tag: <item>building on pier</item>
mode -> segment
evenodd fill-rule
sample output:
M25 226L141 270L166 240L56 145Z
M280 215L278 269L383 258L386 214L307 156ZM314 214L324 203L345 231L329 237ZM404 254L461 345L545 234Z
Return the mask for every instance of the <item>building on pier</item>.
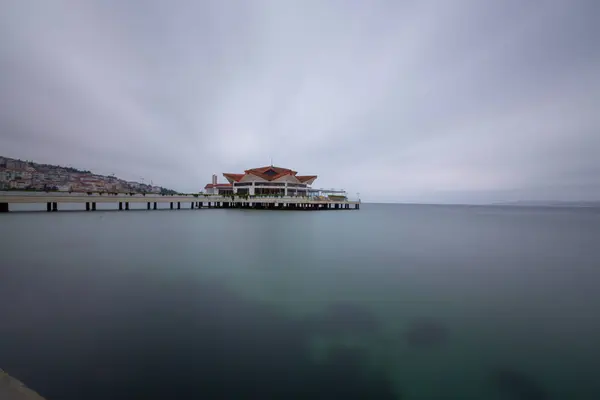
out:
M345 201L349 200L347 194L345 190L329 189L324 189L309 189L308 196L316 200L324 200Z
M256 168L245 170L243 174L229 173L223 173L223 176L227 179L228 183L218 183L216 175L213 175L212 183L205 185L205 192L211 194L228 195L232 194L295 196L308 196L312 193L310 185L316 180L317 175L297 175L296 171L290 169L272 166L265 167Z
M231 183L218 183L218 178L216 174L213 174L211 183L206 185L204 189L206 194L223 195L233 195L233 190Z

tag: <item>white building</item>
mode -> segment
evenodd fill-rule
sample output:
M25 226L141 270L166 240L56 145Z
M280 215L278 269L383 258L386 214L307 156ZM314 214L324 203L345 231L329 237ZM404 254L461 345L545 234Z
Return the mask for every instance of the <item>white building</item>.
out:
M9 187L13 189L25 189L29 187L31 183L23 180L13 180L9 182Z
M310 185L314 182L317 177L316 175L297 175L297 172L289 169L272 166L248 169L242 174L223 173L223 175L230 183L222 184L217 183L216 175L213 175L213 181L205 186L205 192L211 194L229 195L231 194L295 196L307 196L310 191Z
M20 179L27 180L31 180L32 178L32 172L25 170L21 171L20 172Z
M32 178L32 173L28 171L21 170L17 170L5 169L0 171L0 180L6 181L19 180L31 180Z
M70 184L66 184L62 185L57 185L58 191L64 192L68 192L72 190L72 188Z

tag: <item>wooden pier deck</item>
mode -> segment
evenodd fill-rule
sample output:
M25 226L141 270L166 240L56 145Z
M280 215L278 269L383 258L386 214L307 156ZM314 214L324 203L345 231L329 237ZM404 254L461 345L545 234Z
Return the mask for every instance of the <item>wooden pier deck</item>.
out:
M0 192L0 212L8 212L11 204L46 204L46 210L50 212L59 210L61 203L73 203L82 205L82 210L91 211L96 211L98 203L113 203L116 210L129 210L130 203L145 203L147 210L156 210L158 204L168 203L171 209L233 208L277 210L341 210L360 209L360 201L336 200L322 200L300 197L259 197L245 198L235 197L192 195L178 196L109 194L63 193L56 193L34 192L29 194L5 192Z

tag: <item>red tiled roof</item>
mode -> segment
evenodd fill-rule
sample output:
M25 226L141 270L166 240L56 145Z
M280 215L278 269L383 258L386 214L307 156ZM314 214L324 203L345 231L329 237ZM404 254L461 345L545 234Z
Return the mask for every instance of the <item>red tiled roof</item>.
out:
M287 175L294 176L302 182L308 181L312 179L316 179L318 177L316 175L304 176L296 176L297 172L290 169L272 166L266 166L264 167L254 168L246 170L244 174L223 173L223 176L230 182L239 182L244 176L249 175L254 175L259 177L267 181L271 181L276 180L282 177ZM272 173L268 173L271 169Z
M311 175L307 176L296 176L296 177L300 182L304 182L308 181L312 179L316 179L318 177L315 175Z
M242 179L245 175L246 174L237 174L227 173L223 173L224 177L231 181L232 180L237 182Z
M254 168L244 171L247 173L253 172L261 174L263 174L270 170L272 170L278 174L282 175L286 175L289 174L293 175L297 174L297 172L290 169L272 166L266 166L264 167Z
M274 169L272 170L277 173L275 174L266 174L267 171L269 171L268 169L263 172L258 171L253 169L254 170L249 170L245 173L247 174L251 174L259 177L268 181L276 180L277 179L283 176L288 175L295 175L296 173L295 171L287 170L285 170L278 172Z
M297 172L290 169L272 166L267 166L263 167L250 169L245 171L246 174L252 174L268 181L276 180L284 176L288 175L292 176L296 176ZM272 171L275 173L266 174L270 171Z

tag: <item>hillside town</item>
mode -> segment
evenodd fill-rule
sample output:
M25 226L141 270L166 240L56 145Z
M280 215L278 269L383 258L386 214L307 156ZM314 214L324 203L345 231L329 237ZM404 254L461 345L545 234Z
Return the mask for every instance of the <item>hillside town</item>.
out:
M44 191L125 193L175 194L175 191L152 185L120 179L113 175L109 176L98 175L86 170L79 170L75 168L43 164L0 156L0 190L21 190Z

